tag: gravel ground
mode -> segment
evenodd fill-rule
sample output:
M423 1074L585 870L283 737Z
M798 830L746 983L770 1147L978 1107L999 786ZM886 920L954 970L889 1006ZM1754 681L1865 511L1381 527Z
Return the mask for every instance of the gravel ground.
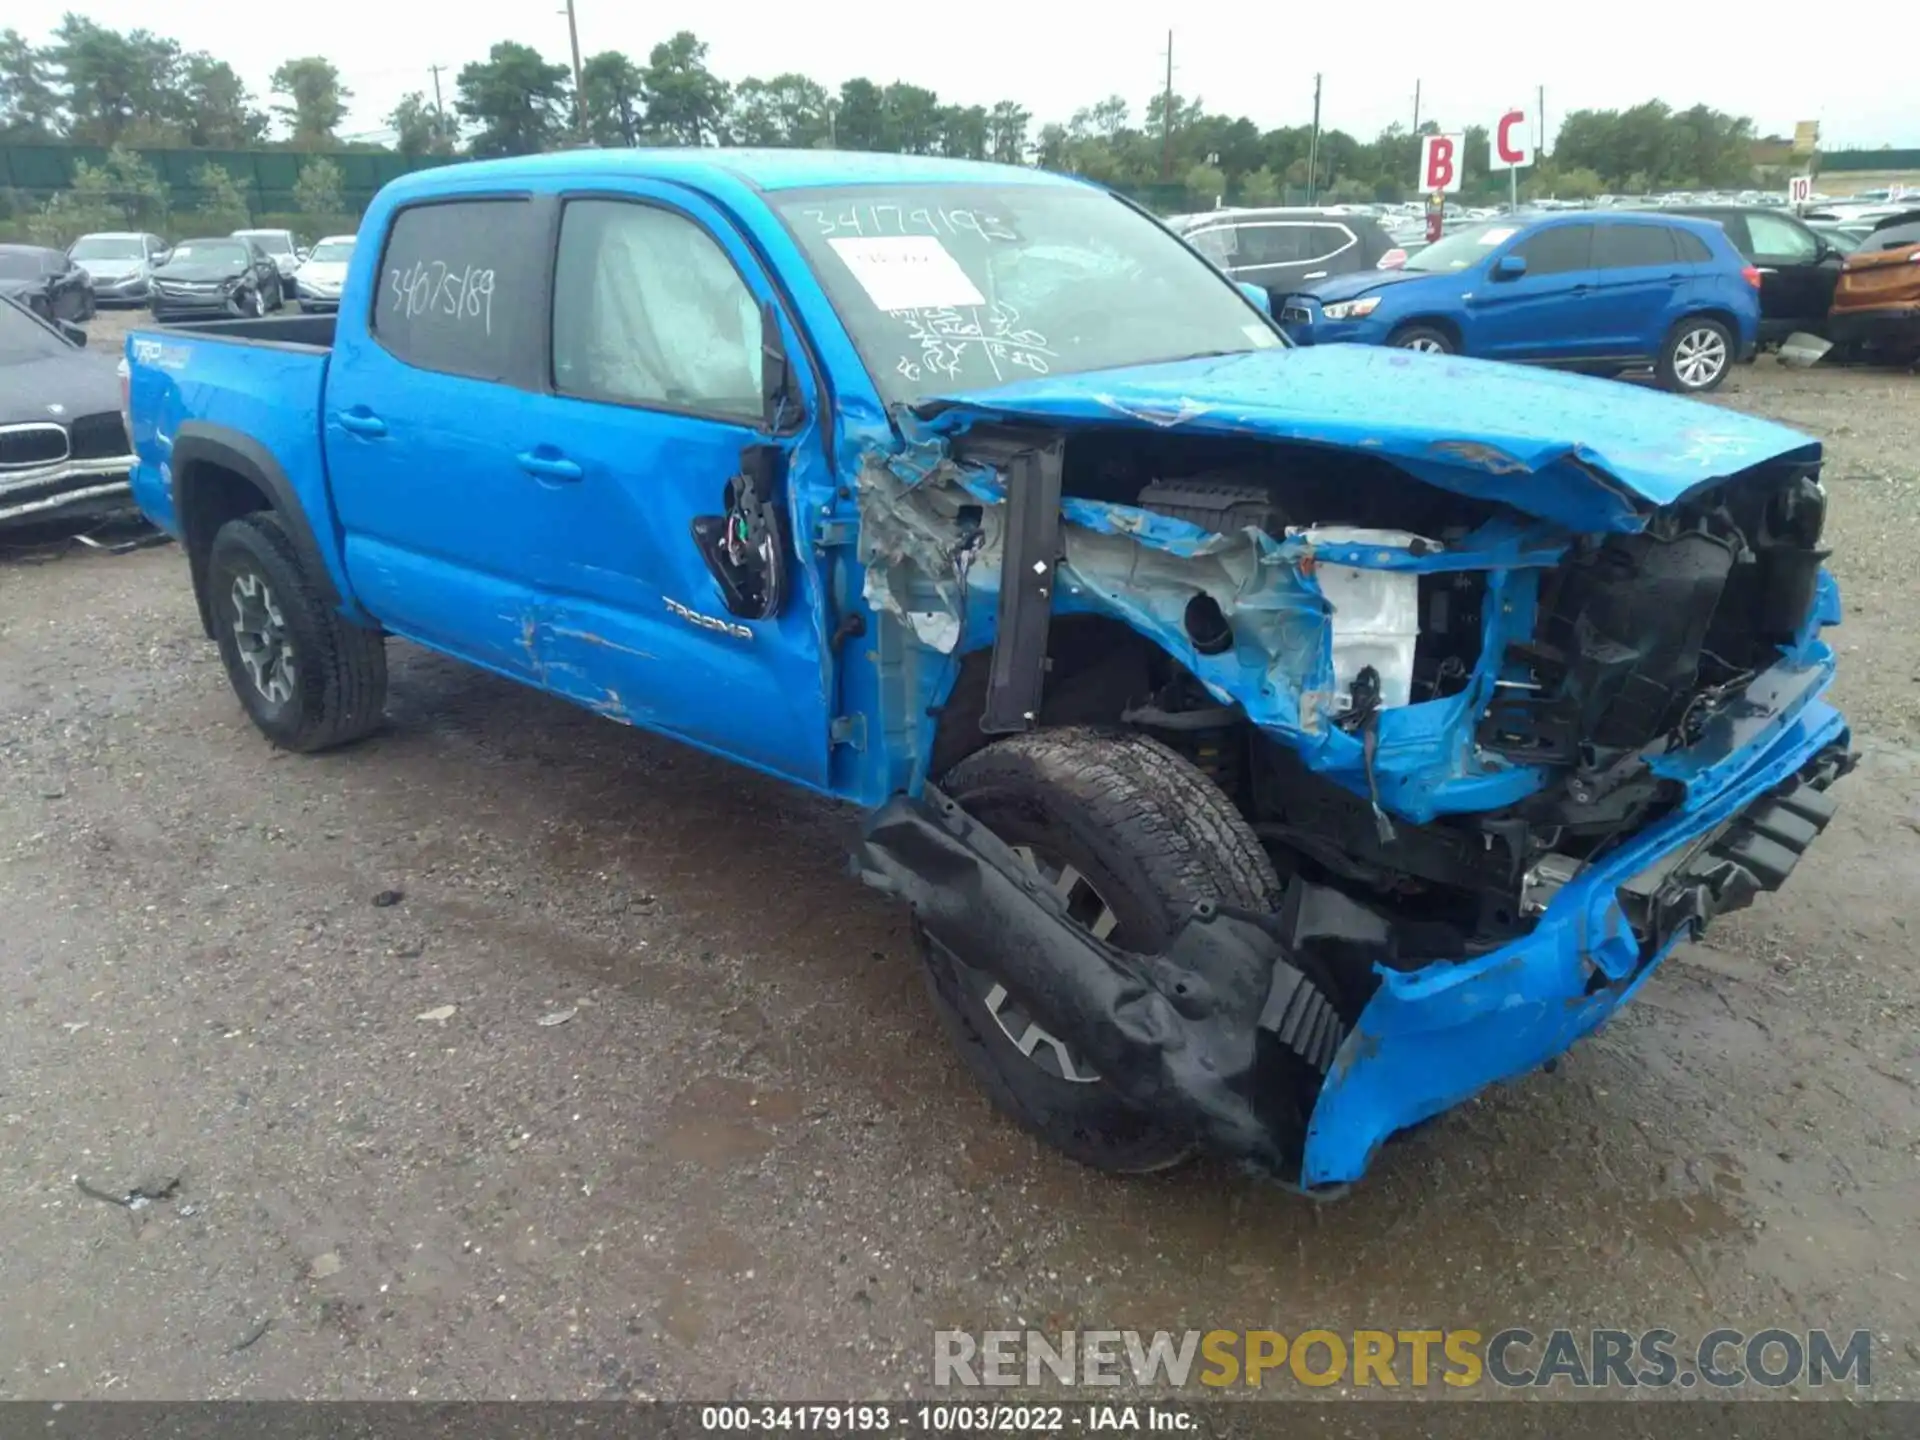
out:
M845 878L841 851L854 817L715 761L396 643L390 728L349 752L304 760L270 751L244 721L197 623L177 549L0 555L0 1296L0 1397L843 1397L926 1391L935 1328L1446 1327L1870 1328L1876 1395L1918 1393L1920 1073L1908 924L1920 878L1920 379L1899 374L1784 370L1766 361L1739 374L1724 403L1796 423L1830 442L1833 564L1849 603L1840 694L1867 754L1834 825L1788 885L1669 963L1638 1003L1554 1070L1494 1091L1390 1149L1351 1196L1317 1207L1206 1166L1119 1184L1055 1158L989 1112L946 1049L922 993L900 915ZM93 1199L74 1179L105 1192L176 1189L136 1211Z

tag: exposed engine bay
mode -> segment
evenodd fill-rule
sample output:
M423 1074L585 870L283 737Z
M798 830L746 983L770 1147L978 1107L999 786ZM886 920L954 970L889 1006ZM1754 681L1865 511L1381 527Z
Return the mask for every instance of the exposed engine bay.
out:
M1815 463L1778 459L1591 533L1492 499L1426 484L1383 455L1304 444L1138 428L1055 431L980 423L913 485L872 469L868 601L907 620L921 640L965 660L935 715L929 778L1001 732L1051 723L1114 722L1145 731L1190 758L1231 797L1269 849L1279 873L1333 888L1389 918L1407 968L1484 953L1526 933L1561 883L1684 800L1688 779L1671 764L1741 706L1747 686L1810 636L1820 588L1825 497Z

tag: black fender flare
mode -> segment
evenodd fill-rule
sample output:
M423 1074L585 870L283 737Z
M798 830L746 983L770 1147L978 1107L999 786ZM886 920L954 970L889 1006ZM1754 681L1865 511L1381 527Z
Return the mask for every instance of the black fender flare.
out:
M265 498L286 532L311 583L331 608L341 610L346 604L326 564L310 520L279 462L263 444L242 432L208 422L188 420L180 425L170 449L169 466L175 510L204 627L211 636L212 624L203 581L213 534L196 525L197 497L207 470L216 468L237 474L254 486Z

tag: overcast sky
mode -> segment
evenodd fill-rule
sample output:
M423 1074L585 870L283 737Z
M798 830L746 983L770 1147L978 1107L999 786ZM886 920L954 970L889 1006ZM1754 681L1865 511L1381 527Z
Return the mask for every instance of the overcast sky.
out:
M1416 78L1422 82L1422 115L1453 127L1483 122L1544 84L1549 133L1568 109L1624 107L1656 96L1678 107L1700 102L1753 118L1759 133L1789 133L1798 119L1820 119L1823 146L1920 146L1920 96L1909 60L1920 48L1920 8L1899 2L1855 15L1871 50L1848 51L1828 23L1842 8L1778 7L1772 15L1726 3L1624 0L1602 5L1471 5L1430 0L1367 0L1345 5L1149 5L1132 0L1069 4L1056 0L969 0L939 5L820 0L810 3L576 0L582 55L618 48L642 62L653 43L684 27L710 44L709 65L728 81L798 70L832 87L855 75L924 85L949 102L986 105L1011 97L1035 113L1035 128L1114 92L1139 108L1163 84L1167 25L1174 23L1175 88L1217 111L1248 115L1264 128L1310 121L1315 67L1324 72L1322 123L1368 139L1390 121L1411 122ZM504 38L532 45L557 62L569 59L564 0L302 0L298 3L156 5L150 0L8 0L5 22L45 39L68 8L122 31L144 26L230 61L264 100L269 73L287 56L320 52L335 62L354 97L346 133L379 131L398 97L415 88L431 93L429 66L438 63L449 108L455 73Z

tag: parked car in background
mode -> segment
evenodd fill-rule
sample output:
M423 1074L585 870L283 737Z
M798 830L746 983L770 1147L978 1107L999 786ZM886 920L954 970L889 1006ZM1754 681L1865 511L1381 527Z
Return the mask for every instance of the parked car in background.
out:
M155 270L150 307L156 321L193 317L260 316L280 308L284 302L281 276L272 261L248 239L229 237L210 237L179 241L165 263Z
M49 321L8 300L0 299L0 524L43 521L131 509L128 475L134 462L122 413L122 390L114 359L85 351L86 332L71 321Z
M180 543L202 623L245 713L272 744L302 752L345 745L381 727L391 634L868 811L857 871L904 905L941 1021L998 1105L1086 1164L1139 1174L1206 1147L1309 1190L1356 1180L1389 1136L1551 1058L1603 1022L1712 919L1780 886L1836 810L1829 785L1853 765L1846 720L1826 702L1841 598L1827 571L1820 441L1755 417L1565 375L1352 346L1289 347L1251 299L1167 229L1101 187L1034 169L920 156L686 149L569 151L418 171L386 184L367 211L338 312L130 333L129 392L141 509Z
M152 270L166 258L167 245L160 236L147 232L100 232L83 236L68 249L68 257L83 268L92 280L96 305L145 305L150 298Z
M0 246L0 295L25 305L30 310L48 319L84 321L92 317L96 308L92 283L85 270L71 261L63 251L47 247L5 244Z
M1720 224L1735 247L1760 272L1761 344L1776 344L1797 331L1825 335L1827 319L1846 250L1792 215L1771 207L1728 205L1678 205L1661 210L1661 214L1690 216Z
M297 270L308 254L299 244L293 231L281 229L247 229L233 232L234 237L249 240L261 249L273 263L280 276L282 294L291 297L297 294Z
M317 242L296 274L298 304L304 313L337 310L356 236L349 234L324 237Z
M1843 255L1851 254L1860 244L1873 227L1838 221L1810 219L1804 221L1808 228L1831 245Z
M1358 212L1291 208L1267 208L1207 212L1171 217L1170 226L1235 281L1262 285L1275 299L1302 284L1336 275L1395 268L1407 257L1378 219Z
M1718 387L1733 363L1754 353L1760 328L1759 277L1716 223L1655 213L1608 211L1488 221L1447 236L1411 257L1402 268L1327 279L1285 297L1278 315L1289 337L1302 344L1361 343L1551 365L1608 375L1651 365L1664 388L1699 393Z
M1828 337L1835 342L1875 358L1904 363L1920 358L1920 211L1910 211L1881 222L1844 263L1828 323Z

